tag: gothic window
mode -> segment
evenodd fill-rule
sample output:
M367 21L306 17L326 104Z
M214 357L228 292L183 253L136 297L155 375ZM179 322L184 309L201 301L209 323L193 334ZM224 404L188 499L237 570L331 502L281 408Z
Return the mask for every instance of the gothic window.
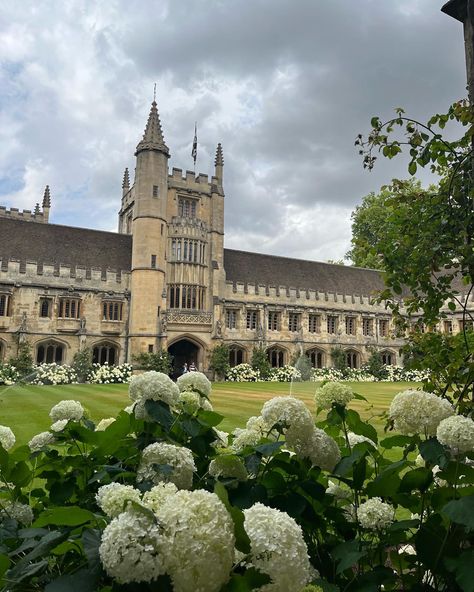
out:
M178 205L178 216L182 217L191 218L196 218L196 201L192 199L179 198Z
M151 267L152 269L156 269L156 265L157 257L155 254L152 254L151 257Z
M258 311L256 310L247 310L246 317L246 328L251 330L255 330L257 328L258 322Z
M348 315L345 319L345 326L346 334L351 335L355 335L356 333L356 321L355 317L349 316Z
M310 333L319 333L320 331L320 323L321 319L320 315L316 314L309 314L308 323L308 328Z
M3 341L0 340L0 364L1 364L5 356L5 346L3 342Z
M275 311L269 311L268 314L268 329L274 331L278 331L280 327L280 313Z
M379 335L382 337L387 337L388 333L389 323L387 319L379 319Z
M37 364L46 363L55 363L60 364L63 362L65 346L55 341L45 343L41 343L37 348L36 359Z
M157 185L153 185L153 189L152 194L154 198L158 198L159 196L159 187Z
M236 329L237 319L237 311L232 309L227 309L226 312L226 327L229 329Z
M93 363L98 363L102 365L106 364L111 365L115 365L118 361L118 349L116 345L111 343L103 343L96 345L93 349Z
M352 368L358 368L359 366L359 353L353 350L349 350L347 351L346 352L346 363L347 367Z
M123 303L119 301L103 301L103 310L102 319L108 321L122 321L122 315Z
M323 368L324 355L322 351L318 349L313 349L309 351L308 351L306 355L308 356L311 362L312 367L315 368Z
M473 331L474 324L472 320L465 320L467 321L460 320L459 323L459 330L460 332L464 331L464 328L467 331Z
M10 302L9 301L10 298L8 294L0 294L0 317L3 316L10 316L9 313L9 306Z
M278 368L284 366L284 351L277 347L271 347L267 353L268 357L271 367Z
M333 315L328 315L327 318L327 333L330 334L336 334L337 328L337 316Z
M130 214L126 219L126 232L127 234L131 234L132 230L132 214Z
M373 335L373 319L366 317L362 319L362 331L364 336L369 336Z
M61 298L59 308L59 318L67 318L76 319L80 318L80 300L77 298Z
M39 302L39 316L42 318L50 318L52 315L52 306L53 302L52 299L48 298L41 298Z
M229 365L232 367L243 363L244 361L244 355L245 353L243 349L237 346L231 346L229 350Z
M168 293L169 307L173 309L186 309L201 310L204 308L205 292L205 288L196 285L176 284L172 284L169 286Z
M445 320L443 324L443 328L445 333L452 333L453 331L453 324L451 320Z
M288 322L288 330L291 332L296 332L299 330L300 322L300 314L296 313L289 313Z
M393 365L394 363L394 357L392 352L388 351L385 351L381 352L381 359L383 364L386 365Z

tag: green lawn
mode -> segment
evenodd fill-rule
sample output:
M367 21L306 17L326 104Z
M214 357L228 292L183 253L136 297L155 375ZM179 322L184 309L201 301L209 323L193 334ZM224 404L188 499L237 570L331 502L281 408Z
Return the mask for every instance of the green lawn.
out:
M48 414L52 406L63 399L78 399L87 409L91 418L96 422L103 418L113 416L130 403L127 393L128 385L88 385L40 386L24 385L26 386L0 387L0 424L10 426L13 430L19 444L25 443L34 435L49 428L51 423ZM236 427L243 427L249 416L258 415L264 402L274 396L291 394L305 401L314 412L313 395L316 387L316 383L226 383L214 383L211 399L215 410L225 416L225 421L218 427L229 431ZM413 385L409 383L349 383L355 391L367 398L369 402L357 401L351 402L350 407L355 409L381 432L383 428L383 422L379 415L388 408L391 400L396 393Z

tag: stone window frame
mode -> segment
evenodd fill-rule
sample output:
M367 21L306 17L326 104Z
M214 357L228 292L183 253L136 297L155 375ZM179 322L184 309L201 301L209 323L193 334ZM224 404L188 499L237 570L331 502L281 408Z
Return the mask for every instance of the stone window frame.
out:
M443 323L443 332L448 334L452 334L453 332L453 321L451 320L444 320Z
M186 237L171 237L171 254L170 261L173 262L204 264L205 260L205 249L206 243L200 240Z
M36 344L36 348L35 359L37 364L48 363L64 364L66 349L65 344L54 339L50 339Z
M59 299L58 318L63 319L79 319L81 315L82 302L80 297L75 297L61 296Z
M347 315L345 318L345 333L348 335L352 335L352 336L356 335L356 317L352 315Z
M247 309L246 312L246 328L249 330L255 330L258 328L259 320L259 311L256 309Z
M309 313L308 318L308 331L311 333L320 333L321 331L321 314L315 313Z
M378 326L379 336L384 337L388 337L389 333L389 319L378 319Z
M285 350L280 347L276 345L268 348L267 351L267 357L269 361L272 368L279 368L285 366Z
M337 334L338 326L338 316L333 314L328 314L326 317L326 325L327 333L330 334Z
M0 295L0 317L7 317L11 316L11 294L9 293L1 292Z
M298 332L300 328L301 324L301 313L292 312L288 312L288 331L293 332Z
M169 284L168 289L168 301L170 309L179 310L204 310L205 300L205 288L197 284Z
M0 364L2 364L4 359L6 355L7 344L6 343L3 339L0 339Z
M459 328L459 332L463 332L465 325L467 331L473 331L474 329L474 321L473 321L469 319L464 320L460 319L458 322Z
M374 319L370 317L363 317L362 320L362 331L363 335L367 337L369 336L373 336Z
M234 367L239 364L244 363L246 356L246 352L244 348L238 345L233 344L229 348L229 363L230 367Z
M395 357L395 353L389 350L384 350L380 352L381 359L383 364L386 365L394 365Z
M281 312L279 311L270 310L267 314L267 327L269 331L280 331L281 327Z
M110 366L118 364L119 356L119 347L117 343L112 341L103 341L92 344L92 349L93 363L98 363L102 365L107 364Z
M237 328L238 314L238 310L237 309L227 308L229 309L225 309L225 324L226 328L232 330L236 330Z
M347 349L349 350L345 350L346 362L347 367L350 368L359 368L360 366L360 353L357 351L353 349Z
M195 219L197 216L197 211L198 199L194 198L186 197L182 196L178 196L178 216L184 218Z
M102 321L111 322L119 322L123 320L123 301L119 300L111 300L107 299L102 301Z
M157 185L153 185L152 188L152 197L155 198L159 198L159 186Z
M325 359L325 352L319 348L315 347L307 350L305 355L310 359L313 368L323 368Z
M45 318L52 318L53 310L53 298L48 296L41 296L39 300L39 317L44 319Z

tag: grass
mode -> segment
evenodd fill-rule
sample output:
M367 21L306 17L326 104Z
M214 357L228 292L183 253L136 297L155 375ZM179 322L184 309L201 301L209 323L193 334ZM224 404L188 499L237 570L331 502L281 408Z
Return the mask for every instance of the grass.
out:
M18 444L24 444L34 435L49 428L50 424L49 412L52 406L63 399L79 400L88 411L90 418L97 422L102 418L115 416L118 412L130 403L127 385L116 385L83 385L49 386L17 385L13 387L0 387L0 424L10 426L16 435ZM314 410L313 396L316 387L315 383L227 383L214 383L211 399L215 410L226 417L219 428L229 431L236 427L243 427L250 416L258 415L264 402L272 397L292 394L306 402L310 409ZM380 414L387 410L393 397L396 393L413 385L409 383L349 383L354 391L366 397L369 401L352 401L350 407L355 409L381 433L383 429L384 422Z

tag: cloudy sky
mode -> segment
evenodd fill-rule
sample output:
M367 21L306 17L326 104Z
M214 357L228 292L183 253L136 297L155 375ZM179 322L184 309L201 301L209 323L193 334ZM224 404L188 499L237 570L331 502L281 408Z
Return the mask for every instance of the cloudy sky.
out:
M198 123L198 171L212 174L216 142L221 141L225 150L226 247L321 260L342 258L350 243L350 213L365 195L395 177L407 177L403 162L380 162L373 173L364 172L353 144L356 133L368 131L371 115L390 116L394 107L403 106L409 114L424 120L466 94L462 25L439 12L443 0L45 0L0 0L0 204L28 209L41 200L45 184L52 186L52 222L115 231L124 166L134 169L133 151L143 132L153 94L153 83L157 83L157 100L165 136L171 152L170 166L192 169L191 148L195 119Z

